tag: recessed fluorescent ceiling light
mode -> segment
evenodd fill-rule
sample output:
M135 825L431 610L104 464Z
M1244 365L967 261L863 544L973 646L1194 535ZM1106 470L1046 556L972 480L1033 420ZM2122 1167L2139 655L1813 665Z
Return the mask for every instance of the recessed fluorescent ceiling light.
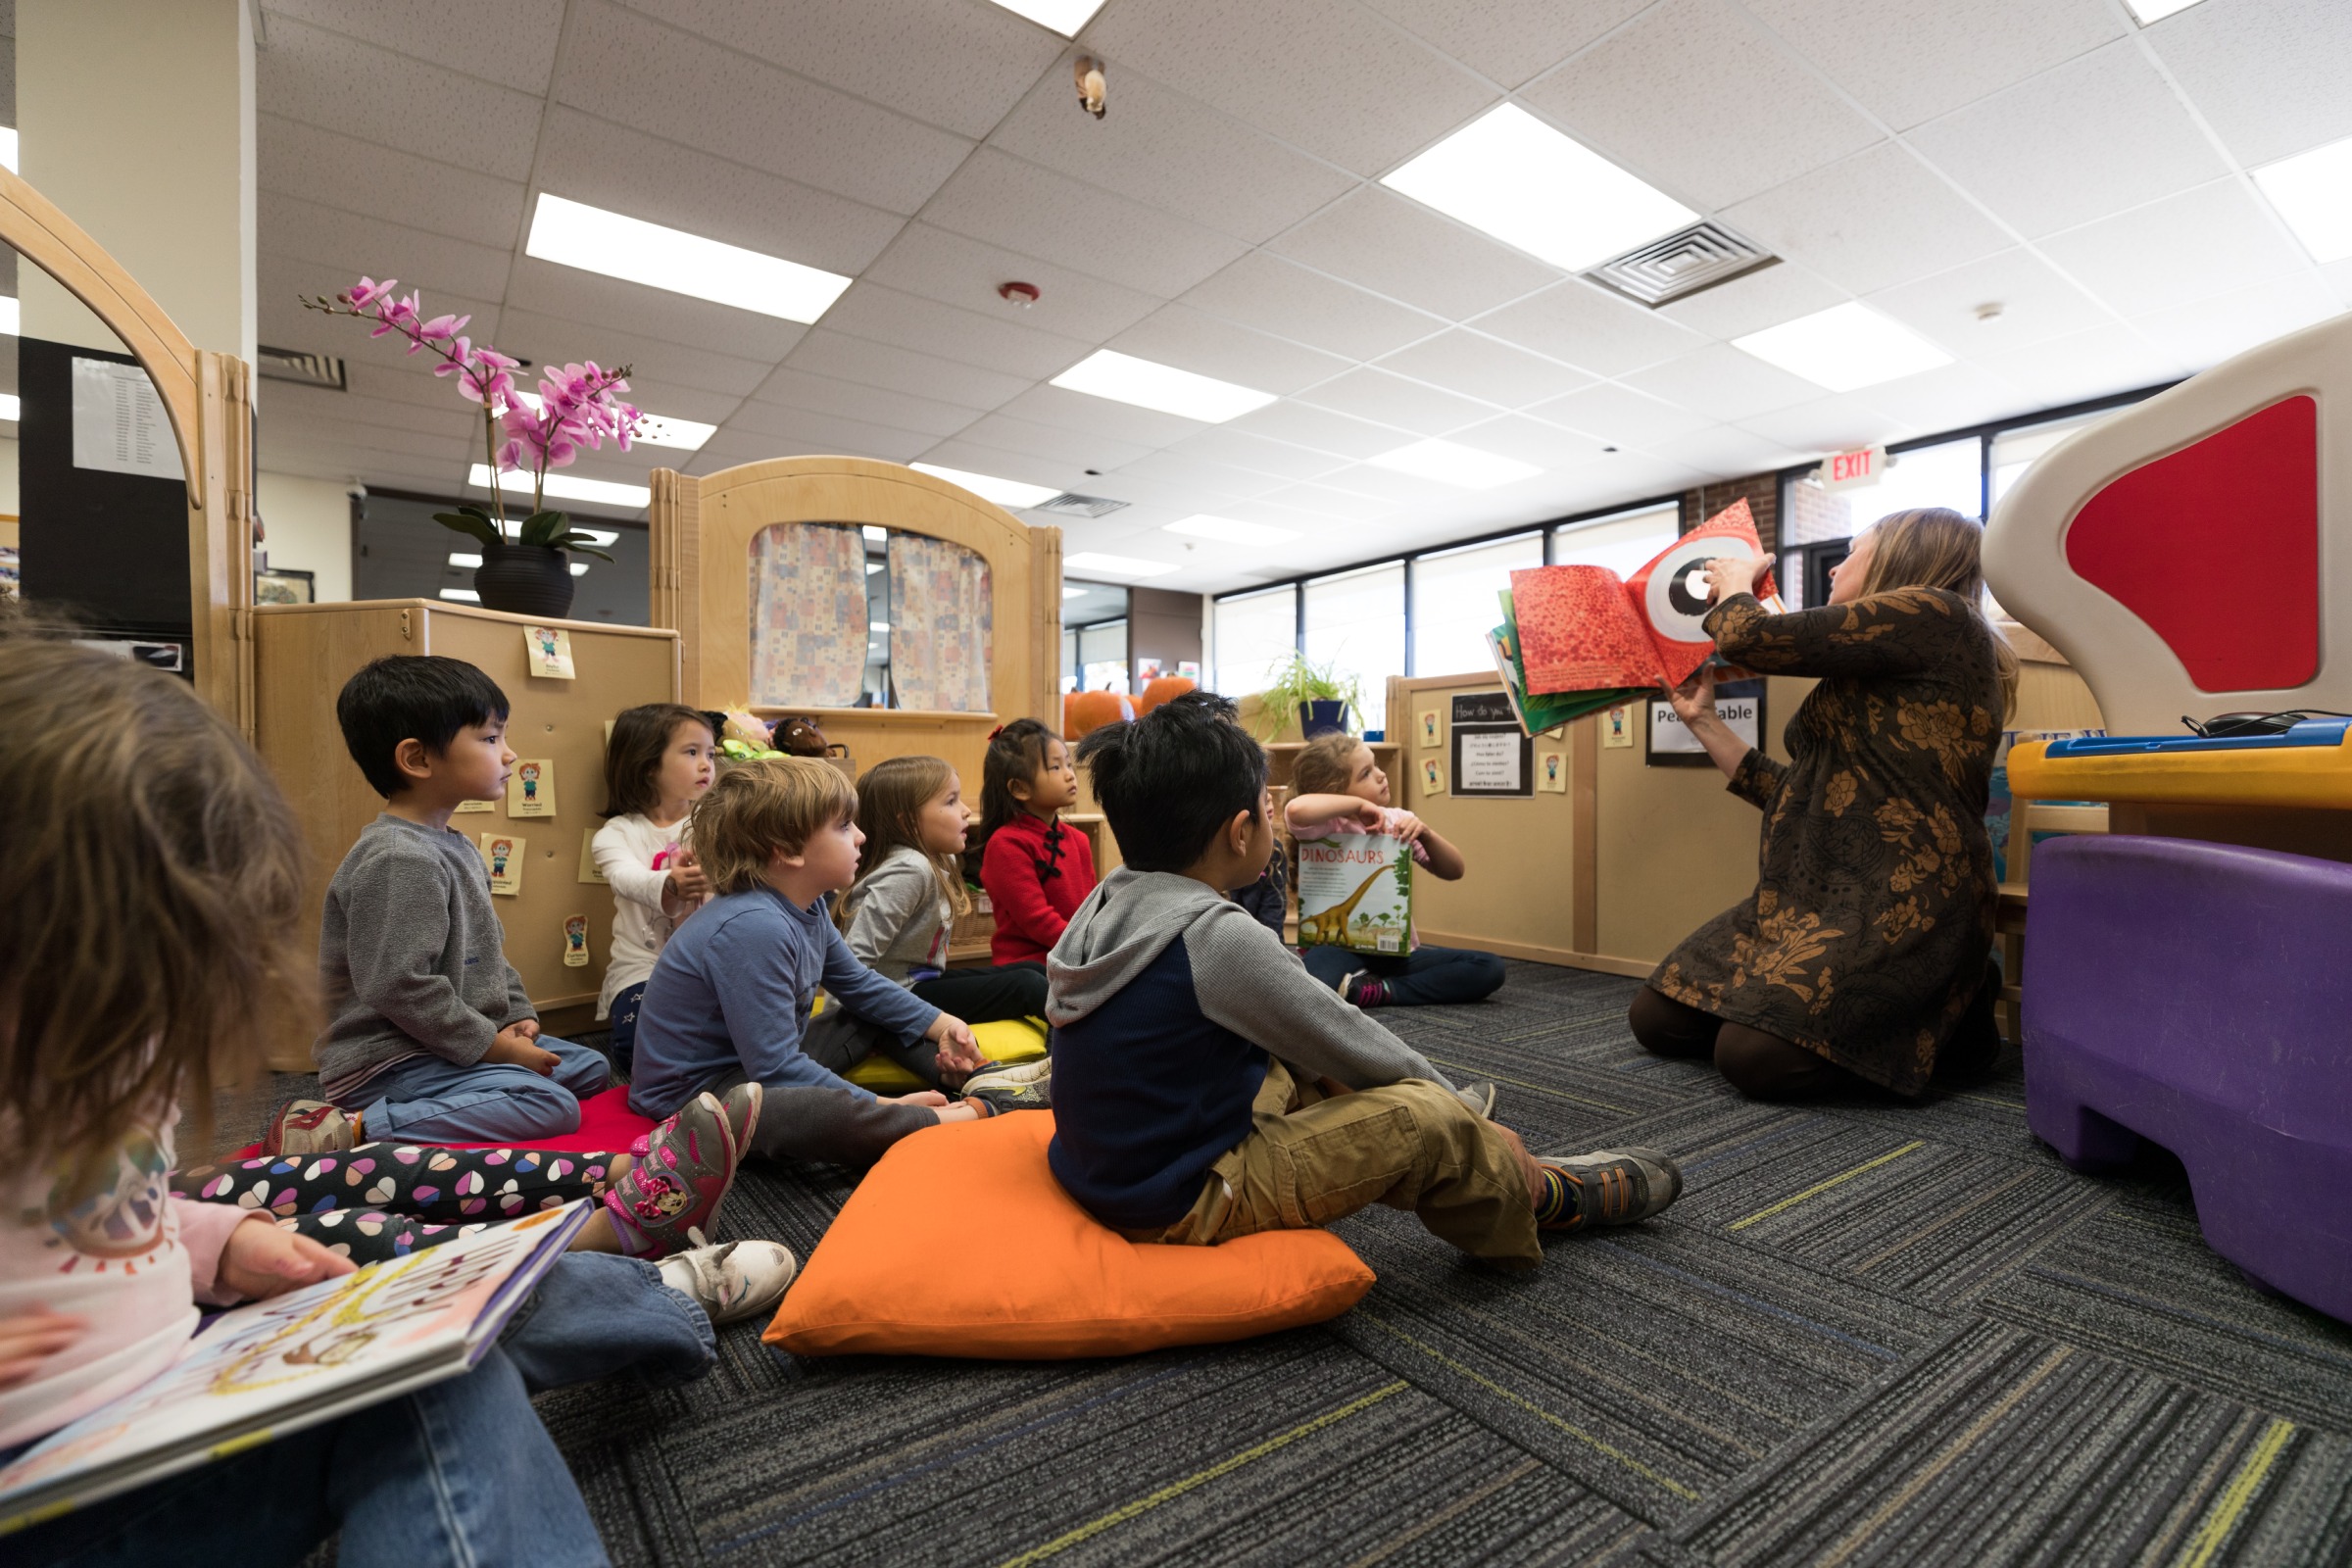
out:
M12 336L20 335L21 311L20 300L12 297L0 297L0 333Z
M1041 24L1066 37L1073 37L1100 8L1103 0L993 0L1001 7Z
M2125 0L2128 6L2143 26L2198 4L2201 0Z
M21 416L21 397L15 394L0 394L0 421L18 421Z
M19 132L13 128L0 128L0 165L13 172L19 172Z
M852 278L544 193L540 194L526 247L529 256L798 322L814 322L851 284Z
M447 559L450 566L463 568L479 568L483 563L483 555L475 553L452 552Z
M1054 386L1212 423L1224 421L1273 403L1276 395L1108 350L1100 350L1051 381Z
M1850 391L1953 363L1953 356L1859 302L1850 302L1732 340L1734 347L1837 393Z
M1504 104L1393 172L1381 183L1567 270L1580 270L1695 221L1700 216L1514 105Z
M640 509L650 505L649 486L600 480L553 472L546 476L544 492L547 497ZM516 472L500 475L499 488L503 495L529 498L533 489L530 475ZM475 489L491 489L491 470L487 465L476 463L469 469L468 484ZM610 543L609 537L597 542Z
M1537 475L1544 470L1521 461L1437 439L1429 439L1366 460L1374 466L1465 488L1487 489Z
M1064 558L1064 567L1115 577L1142 577L1161 574L1179 569L1174 564L1097 553L1079 553Z
M632 436L632 443L698 451L716 431L717 425L646 413ZM518 390L515 395L520 402L535 412L542 408L543 400L538 393Z
M2257 185L2317 262L2328 263L2352 257L2352 138L2346 138L2270 165L2252 173Z
M1236 519L1200 514L1166 525L1166 531L1236 544L1270 544L1298 537L1297 531Z
M909 466L917 470L956 484L996 505L1014 509L1032 507L1061 492L1054 488L925 463L915 463Z
M469 603L480 603L479 594L476 590L457 588L444 588L439 591L439 597L446 600Z

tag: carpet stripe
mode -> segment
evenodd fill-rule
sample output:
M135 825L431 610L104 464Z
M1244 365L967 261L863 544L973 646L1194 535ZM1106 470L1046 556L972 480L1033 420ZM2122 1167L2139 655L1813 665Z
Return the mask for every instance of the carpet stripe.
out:
M1775 1215L1856 1177L1924 1147L1924 1142L1915 1140L1898 1149L1855 1166L1727 1226L1727 1230L1736 1232Z
M2181 1559L2182 1568L2205 1568L2228 1539L2278 1454L2297 1427L2292 1422L2274 1418L2258 1446L2227 1489Z

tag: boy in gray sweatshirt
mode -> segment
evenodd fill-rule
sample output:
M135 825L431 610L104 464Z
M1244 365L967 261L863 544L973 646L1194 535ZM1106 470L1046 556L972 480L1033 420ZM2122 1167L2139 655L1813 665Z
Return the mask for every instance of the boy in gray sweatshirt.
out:
M1640 1147L1539 1160L1421 1055L1311 976L1271 931L1224 895L1258 878L1274 849L1263 750L1233 721L1233 704L1209 694L1185 694L1137 720L1096 729L1078 747L1125 862L1082 904L1048 959L1056 1129L1048 1159L1059 1183L1099 1220L1137 1241L1206 1245L1267 1229L1320 1227L1373 1201L1414 1211L1434 1234L1474 1255L1518 1268L1540 1261L1539 1232L1633 1223L1662 1211L1681 1192L1680 1171L1665 1154Z
M361 833L329 883L321 927L319 963L330 1020L314 1047L324 1102L297 1102L274 1119L264 1148L276 1154L346 1149L359 1139L435 1144L513 1142L560 1136L579 1126L579 1099L604 1090L611 1074L601 1054L540 1033L536 1011L503 951L503 930L491 902L487 870L471 840L448 826L453 809L462 802L500 798L516 757L504 745L510 703L486 673L458 660L410 656L378 659L355 674L339 695L337 714L349 751L387 808Z

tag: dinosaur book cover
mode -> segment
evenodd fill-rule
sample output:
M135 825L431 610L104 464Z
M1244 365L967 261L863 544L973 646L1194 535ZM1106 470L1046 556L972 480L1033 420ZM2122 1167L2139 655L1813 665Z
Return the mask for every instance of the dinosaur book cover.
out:
M1335 946L1360 952L1393 956L1412 952L1412 855L1402 840L1384 833L1345 833L1298 842L1299 915L1298 941L1302 946Z

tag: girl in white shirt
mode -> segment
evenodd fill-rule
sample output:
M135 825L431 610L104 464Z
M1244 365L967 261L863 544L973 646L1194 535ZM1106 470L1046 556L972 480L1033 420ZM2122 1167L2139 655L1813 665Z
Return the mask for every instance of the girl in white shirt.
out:
M613 938L596 1016L611 1023L610 1058L624 1075L630 1069L639 1005L661 951L675 927L710 895L710 887L684 841L692 806L710 789L714 773L715 732L710 714L673 703L635 707L618 714L606 752L607 822L594 836L593 859L614 894Z

